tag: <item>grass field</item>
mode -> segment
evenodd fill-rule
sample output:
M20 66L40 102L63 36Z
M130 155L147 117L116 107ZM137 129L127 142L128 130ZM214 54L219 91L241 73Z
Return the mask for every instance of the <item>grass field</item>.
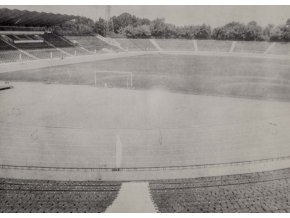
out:
M4 164L21 166L68 167L115 167L115 162L117 134L122 144L122 167L153 167L229 163L239 161L247 161L281 157L290 155L290 150L288 145L289 137L290 108L288 102L275 102L210 96L188 95L158 91L95 88L90 86L31 83L14 83L14 88L5 92L0 93L1 106L0 111L0 163Z
M226 57L208 57L161 55L145 56L118 59L35 70L0 74L0 80L23 81L14 83L14 89L0 93L0 164L23 166L60 167L115 167L116 145L118 137L122 145L122 167L162 167L228 163L285 157L290 156L289 141L289 116L290 66L289 61ZM96 71L103 71L124 71L133 72L133 85L135 90L125 89L129 76L116 73L96 73L97 87L93 87ZM102 88L105 82L112 89ZM222 96L242 97L235 98ZM284 102L271 100L283 100Z
M125 58L72 65L20 72L6 73L0 75L0 80L33 81L66 84L73 84L94 85L95 71L98 71L96 83L98 87L104 87L105 83L111 87L115 87L126 88L128 81L128 75L123 74L102 72L100 71L124 71L133 72L133 84L135 89L147 89L158 88L176 92L192 94L219 95L252 98L265 99L290 100L290 61L282 60L276 60L247 58L225 57L208 57L165 55L144 55L144 56Z

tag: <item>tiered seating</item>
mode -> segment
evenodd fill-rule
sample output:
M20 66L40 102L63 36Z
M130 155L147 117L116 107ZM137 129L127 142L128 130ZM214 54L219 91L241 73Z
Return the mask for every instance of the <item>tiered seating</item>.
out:
M271 44L272 43L267 42L243 41L238 41L235 47L234 52L249 53L264 53Z
M59 58L67 56L61 52L44 42L27 42L25 43L13 43L15 47L25 51L34 56L41 59L55 58ZM8 37L15 42L19 40L43 40L43 38L42 37L37 35L33 36L33 35L29 36L23 35L9 35ZM12 52L9 53L5 52L1 55L6 57L1 61L6 62L10 59L14 61L19 61L19 53L21 53L14 48L12 46L11 48L15 49L15 52L11 53ZM22 60L33 59L26 55L22 55Z
M160 47L164 50L179 51L194 51L194 47L193 40L175 39L155 39L155 40Z
M12 50L16 50L16 49L8 44L3 40L1 36L0 37L0 51Z
M17 44L17 41L22 40L42 40L43 42L43 38L39 35L6 35L7 39L10 39L11 42L16 42Z
M14 35L6 35L8 38L14 41L15 40L20 40L20 38L18 36Z
M102 53L122 50L115 46L111 45L95 36L72 36L67 38L51 33L46 33L43 35L12 35L0 36L1 63L19 61L19 55L20 53L16 48L23 50L41 59L51 58L59 58L69 56L77 56L93 54L97 52ZM290 55L290 43L276 43L268 52L267 50L273 43L268 42L238 41L236 44L233 52L238 53L263 53L267 51L267 54L284 55ZM156 43L160 46L161 49L169 51L194 51L195 49L193 40L175 39L155 39ZM119 43L122 48L129 51L157 51L156 47L151 43L149 39L138 39L116 38L115 41ZM197 40L197 47L198 51L215 52L229 52L233 41L211 40ZM22 53L22 61L34 59ZM61 48L64 52L57 50L57 48ZM6 43L5 41L9 42L12 46Z
M32 35L24 35L25 39L28 40L38 40Z
M43 38L39 35L29 35L30 38L36 40L43 40Z
M24 35L7 35L6 38L7 41L8 39L10 43L14 45L14 47L16 47L23 50L38 49L40 49L53 48L42 40L44 39L39 36L35 35L36 36L30 35L32 36ZM42 41L42 42L40 41L41 39Z
M45 42L18 43L14 45L21 49L22 49L35 56L42 59L51 58L59 58L67 56L69 56L64 53L59 51L55 48L44 41ZM67 41L63 38L54 34L46 34L44 37L48 42L52 44L56 47L59 47L66 52L72 55L85 55L90 54L90 53L78 47L74 46ZM24 37L24 36L10 36L8 37L14 40L24 40ZM29 40L39 40L44 39L39 36L35 35L37 36L31 36L33 37ZM25 39L28 40L26 37Z
M73 46L71 42L70 42L64 38L55 34L51 33L46 33L48 34L44 34L44 40L52 44L56 47L62 48L63 47L71 47Z
M229 51L231 47L232 41L228 41L212 40L197 40L197 46L199 51L204 51L225 52L229 52Z
M44 27L34 27L18 26L0 26L0 30L3 31L35 31L39 32L40 31L44 31L42 32L46 31L46 28Z
M150 51L154 51L157 50L153 44L148 40L150 39L131 39L132 42L143 50L148 51L146 50Z
M191 179L159 181L152 181L150 185L152 197L160 212L290 212L290 168L287 169L260 173L244 174L225 176Z
M4 42L0 36L0 63L15 62L21 61L20 60L20 52L18 50ZM32 58L23 54L21 54L21 58L23 61L27 60L31 60Z
M129 39L121 38L123 39L119 38L114 39L119 43L122 48L129 51L138 51L142 50L139 46L138 44L133 41Z
M269 54L282 55L290 55L290 43L275 43L274 47L269 51Z
M0 179L0 194L1 198L0 205L0 213L7 212L72 212L104 212L107 207L112 204L112 203L117 196L121 184L118 182L68 182L27 180L5 179Z
M15 44L16 47L20 49L26 50L35 49L43 49L52 48L52 47L45 43L44 43L38 42L40 43L23 43Z
M68 36L67 38L72 41L76 41L80 46L90 51L95 52L102 52L103 49L107 49L111 50L116 49L94 36Z

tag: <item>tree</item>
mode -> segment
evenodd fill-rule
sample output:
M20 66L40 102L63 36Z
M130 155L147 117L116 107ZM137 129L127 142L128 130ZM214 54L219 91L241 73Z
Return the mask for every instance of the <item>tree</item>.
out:
M104 19L100 18L99 19L99 20L95 22L94 29L95 32L103 36L107 35L106 34L106 21Z
M149 19L143 18L138 18L135 16L128 13L123 13L118 16L114 16L111 18L114 28L113 32L114 31L116 33L120 33L121 29L122 29L123 32L124 27L131 26L135 27L145 25L149 25L151 21Z
M156 38L164 38L164 34L166 27L166 25L163 18L158 18L154 20L153 20L150 25L150 27L151 35Z
M135 24L140 25L150 25L151 21L149 19L145 18L140 18L142 19L138 18L137 19L137 23Z
M183 27L176 27L176 30L177 38L188 39L193 39L194 37L194 27L192 26L185 26Z
M94 33L94 21L91 19L84 17L78 17L73 20L67 21L61 24L54 27L55 31L60 34L63 35L93 35Z
M288 25L283 25L281 26L282 36L281 34L282 41L289 42L290 40L290 26Z
M246 26L243 24L236 22L230 22L224 26L216 28L213 31L212 38L219 40L245 40L246 38Z
M257 26L257 22L253 21L252 21L248 23L245 29L245 40L250 41L258 41L262 40L262 26L261 28L258 24Z
M245 34L246 31L244 30L246 29L245 25L237 22L233 22L226 24L224 27L225 31L225 35L226 39L235 40L245 40L246 37Z
M212 33L211 38L218 40L222 40L223 38L223 31L221 27L217 27L213 29Z
M278 26L277 26L271 29L270 34L270 41L280 41L284 40L282 38L282 25Z
M149 25L142 25L134 27L131 25L128 26L122 29L122 34L128 38L149 38L151 35L151 33Z
M175 25L171 24L165 24L165 27L163 35L164 38L177 38L177 30Z
M263 30L262 34L263 40L270 40L270 35L271 31L274 27L274 25L270 24L268 24Z
M211 36L211 27L204 24L203 25L194 27L194 38L197 39L209 39Z
M169 38L192 39L208 39L210 38L218 40L242 40L253 41L264 40L290 42L290 17L285 24L275 26L270 24L263 28L258 25L256 21L250 21L247 25L237 22L231 22L221 27L217 27L212 30L210 26L204 24L200 25L177 26L165 22L164 18L158 18L152 21L146 18L139 18L128 13L123 13L118 16L113 16L108 22L101 18L99 18L94 24L94 21L85 17L78 17L73 20L65 22L62 24L54 26L54 31L63 35L93 35L97 33L103 36L109 35L114 36L122 35L129 38L147 38L151 37L158 38Z

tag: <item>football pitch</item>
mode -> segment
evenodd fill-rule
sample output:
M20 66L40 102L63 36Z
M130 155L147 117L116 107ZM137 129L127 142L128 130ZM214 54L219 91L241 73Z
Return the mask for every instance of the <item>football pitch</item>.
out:
M90 85L95 85L99 87L105 87L126 88L130 82L129 74L132 73L133 77L133 85L135 89L164 89L173 92L178 92L190 94L216 95L262 99L290 100L290 60L281 60L261 59L241 57L189 56L191 55L146 55L142 56L77 64L46 68L42 69L0 74L0 80L35 81L48 83L67 84Z
M0 92L1 110L0 125L1 137L0 141L1 151L0 157L1 165L10 166L54 167L59 168L116 168L140 168L196 166L250 162L265 160L273 161L290 156L289 142L290 117L289 91L290 67L289 61L242 58L201 57L191 56L158 55L146 56L126 58L19 72L1 74L0 79L14 81L14 89ZM132 87L128 86L130 72L132 76ZM121 147L121 151L116 151L116 143Z

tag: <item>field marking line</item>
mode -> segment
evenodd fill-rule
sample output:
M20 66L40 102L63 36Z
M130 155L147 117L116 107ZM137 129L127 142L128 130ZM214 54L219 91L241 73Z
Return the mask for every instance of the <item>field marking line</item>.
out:
M117 197L110 206L106 209L105 213L156 213L157 211L151 198L149 188L149 183L147 182L126 182L122 183L121 188Z

